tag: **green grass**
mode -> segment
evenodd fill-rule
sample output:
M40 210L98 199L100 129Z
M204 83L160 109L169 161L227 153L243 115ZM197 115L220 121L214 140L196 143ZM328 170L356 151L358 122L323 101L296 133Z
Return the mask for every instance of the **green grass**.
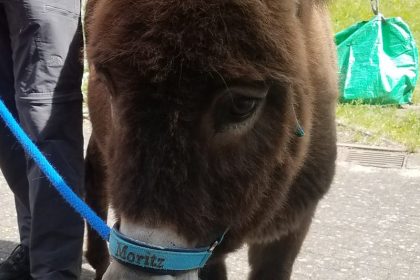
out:
M337 110L337 116L339 120L348 125L366 130L372 133L377 137L383 137L395 141L404 145L408 151L413 152L420 149L420 117L419 113L412 110L402 110L395 107L339 104ZM357 22L373 18L369 0L337 0L330 2L330 8L333 24L333 29L337 32ZM420 10L420 0L382 0L380 3L380 12L386 17L401 17L409 26L416 40L417 46L420 47L420 22L418 19L418 13ZM420 87L419 82L413 96L413 102L420 105Z
M420 124L419 120L420 116L420 112L412 110L402 110L395 107L384 107L364 105L359 105L341 104L337 109L337 116L342 122L351 127L364 129L372 133L377 137L385 138L403 144L408 152L414 152L420 148Z

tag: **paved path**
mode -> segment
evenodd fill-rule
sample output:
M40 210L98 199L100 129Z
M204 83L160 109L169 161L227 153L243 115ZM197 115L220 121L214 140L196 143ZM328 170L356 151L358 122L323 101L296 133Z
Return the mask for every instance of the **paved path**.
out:
M292 279L299 280L416 280L420 279L420 169L384 169L354 165L340 160L337 165L337 173L331 190L320 204L309 233L295 266ZM0 173L0 203L2 211L2 221L0 225L0 261L17 245L18 239L13 197ZM248 271L246 255L246 247L228 257L229 280L244 280ZM83 280L93 279L93 274L89 265L83 264Z

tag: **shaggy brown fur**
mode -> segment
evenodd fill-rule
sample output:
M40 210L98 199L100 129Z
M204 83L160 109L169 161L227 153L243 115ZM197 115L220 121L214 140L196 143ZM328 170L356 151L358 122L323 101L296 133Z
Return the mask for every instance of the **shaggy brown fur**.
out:
M296 256L305 236L318 201L328 189L333 177L336 154L334 112L337 93L335 71L335 53L325 3L319 0L217 0L213 1L191 0L89 0L86 20L88 44L87 51L91 73L89 87L89 106L93 128L87 159L88 196L104 217L107 198L98 190L105 179L109 197L117 215L148 225L170 225L175 227L180 235L206 245L229 226L230 231L201 275L202 279L226 279L223 257L246 241L250 246L251 279L288 279ZM98 251L98 242L89 243L88 257L100 276L108 264L105 245ZM235 98L245 99L238 107L256 104L251 114L240 118L232 112ZM297 118L307 134L302 138L295 136Z

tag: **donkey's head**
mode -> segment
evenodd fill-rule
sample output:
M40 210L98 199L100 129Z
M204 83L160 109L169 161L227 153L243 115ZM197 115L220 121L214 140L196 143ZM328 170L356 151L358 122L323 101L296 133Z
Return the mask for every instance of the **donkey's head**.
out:
M111 118L106 134L106 147L107 185L114 209L120 219L120 231L127 236L144 242L167 247L195 248L210 245L229 228L228 237L246 236L256 224L264 210L281 208L289 187L289 182L296 173L304 155L308 137L298 138L295 133L299 120L304 129L310 129L311 110L307 108L311 89L306 45L310 44L305 26L313 17L314 0L300 4L297 0L272 1L240 0L199 1L195 0L98 0L89 28L88 56L93 72L106 91L99 93L101 102L109 102ZM145 273L113 261L104 279L146 279ZM197 279L197 273L193 271L176 276L184 279Z

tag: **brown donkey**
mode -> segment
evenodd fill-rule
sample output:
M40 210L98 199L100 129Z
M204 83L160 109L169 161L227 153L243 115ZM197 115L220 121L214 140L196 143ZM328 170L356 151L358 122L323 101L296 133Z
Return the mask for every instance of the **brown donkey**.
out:
M90 67L89 106L93 130L87 154L87 201L105 218L109 202L120 221L120 231L127 236L152 244L170 247L193 248L208 245L229 228L225 238L204 268L171 275L156 275L113 261L110 265L106 244L90 231L87 258L97 271L97 277L108 280L121 279L226 279L225 256L245 243L249 246L250 280L290 279L293 264L310 225L317 203L327 191L333 178L336 154L335 109L337 93L335 52L326 4L323 0L89 0L87 12L87 53Z

